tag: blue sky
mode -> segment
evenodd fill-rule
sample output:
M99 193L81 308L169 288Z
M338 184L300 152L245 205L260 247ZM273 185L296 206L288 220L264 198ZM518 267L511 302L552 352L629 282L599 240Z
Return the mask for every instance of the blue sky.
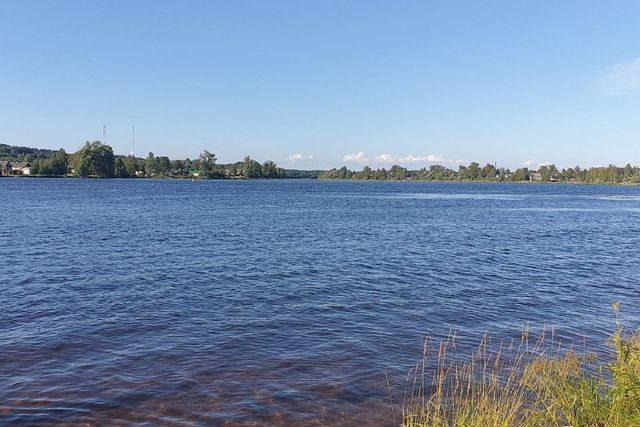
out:
M640 1L310 1L79 1L3 0L0 5L0 143L75 150L86 140L101 139L103 123L108 128L107 142L119 153L131 152L131 126L136 125L136 153L195 158L204 148L216 153L221 162L236 161L248 154L259 160L273 159L281 166L307 168L386 166L397 162L413 169L436 163L452 166L469 160L514 167L551 162L561 166L640 163Z

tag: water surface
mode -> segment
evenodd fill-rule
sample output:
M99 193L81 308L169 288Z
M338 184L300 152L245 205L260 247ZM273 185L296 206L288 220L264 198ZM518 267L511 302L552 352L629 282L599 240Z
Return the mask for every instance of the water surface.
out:
M224 422L272 424L390 424L384 373L388 372L395 387L401 388L404 376L420 356L424 335L441 336L457 328L462 348L470 348L486 330L503 337L517 336L526 321L536 328L555 323L559 338L579 340L590 349L603 350L605 337L614 324L609 304L620 299L626 321L638 324L639 313L640 193L639 188L562 185L458 184L286 181L216 181L25 179L0 179L0 199L3 205L0 228L0 423L46 424L65 423L220 424Z

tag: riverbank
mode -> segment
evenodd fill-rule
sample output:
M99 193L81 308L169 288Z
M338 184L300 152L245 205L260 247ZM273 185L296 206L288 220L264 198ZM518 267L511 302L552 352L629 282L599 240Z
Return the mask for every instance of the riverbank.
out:
M571 426L594 426L623 427L640 425L640 330L627 330L617 323L617 328L608 340L612 350L608 356L582 352L576 345L564 343L555 338L552 331L546 331L533 340L525 330L519 343L499 341L485 335L476 351L469 357L461 359L456 352L456 335L452 334L434 349L425 343L423 358L409 376L399 419L394 416L397 425L405 427L442 427L460 425L471 427L502 426L506 427ZM616 312L619 304L613 304Z
M437 180L362 180L324 179L308 177L266 178L249 178L241 176L231 177L210 178L186 176L151 176L129 177L103 177L94 175L85 177L69 174L67 175L20 175L0 176L0 179L38 179L45 178L68 179L106 179L111 180L115 179L130 180L169 180L206 181L210 180L215 181L236 181L259 180L284 180L335 182L372 183L387 183L426 184L430 183L439 184L492 184L499 185L508 184L531 185L551 185L604 186L614 186L635 187L640 186L640 182L620 182L616 183L610 182L587 182L565 181L550 182L532 181L473 181L469 180L459 181Z

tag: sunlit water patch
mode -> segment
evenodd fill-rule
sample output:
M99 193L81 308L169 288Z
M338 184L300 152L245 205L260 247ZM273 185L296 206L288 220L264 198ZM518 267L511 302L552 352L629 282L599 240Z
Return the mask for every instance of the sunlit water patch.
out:
M617 201L640 202L640 195L600 195L598 196L594 196L594 198L600 200Z

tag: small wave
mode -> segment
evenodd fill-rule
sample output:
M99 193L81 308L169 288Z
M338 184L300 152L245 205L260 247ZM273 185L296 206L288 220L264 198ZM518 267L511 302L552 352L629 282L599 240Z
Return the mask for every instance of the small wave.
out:
M404 199L431 199L436 200L440 199L451 200L497 200L522 200L524 196L512 194L494 194L472 193L401 193L382 196L377 196L381 198Z
M514 211L537 212L611 212L611 209L597 208L583 208L561 207L549 207L545 208L541 207L530 207L528 208L525 207L521 208L512 208L500 209L507 211Z
M596 200L617 201L640 201L640 195L611 195L609 196L595 196L592 198Z

